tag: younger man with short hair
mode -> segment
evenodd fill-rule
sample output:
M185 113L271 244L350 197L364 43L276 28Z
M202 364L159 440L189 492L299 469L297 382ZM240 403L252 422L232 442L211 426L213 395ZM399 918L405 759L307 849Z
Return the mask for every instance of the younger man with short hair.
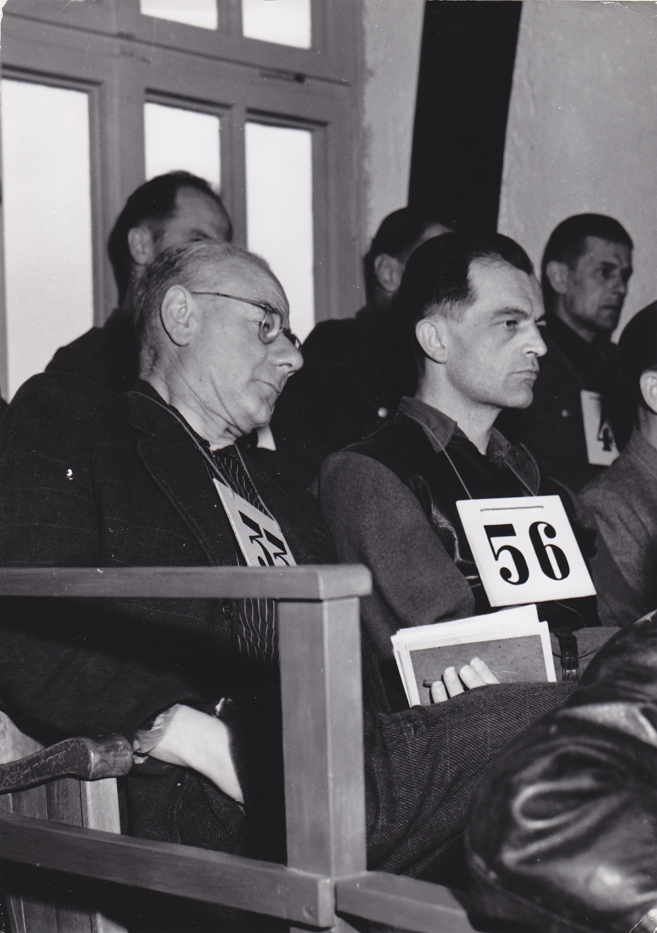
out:
M527 254L513 241L499 235L487 240L476 240L452 233L430 240L417 249L408 262L398 295L398 311L414 344L419 373L416 397L402 399L397 417L364 440L326 459L320 477L320 501L342 561L366 563L374 575L374 595L363 601L363 617L367 635L378 658L382 684L390 704L403 704L389 637L400 627L428 624L492 611L455 504L459 500L556 494L557 487L542 479L535 461L526 448L513 446L492 426L503 408L525 408L531 403L533 386L546 348L539 329L543 311L540 289ZM559 636L565 670L578 664L573 630L600 625L593 597L541 603L541 616ZM574 527L585 557L591 550L591 536ZM595 644L608 635L598 630L582 639L582 645Z

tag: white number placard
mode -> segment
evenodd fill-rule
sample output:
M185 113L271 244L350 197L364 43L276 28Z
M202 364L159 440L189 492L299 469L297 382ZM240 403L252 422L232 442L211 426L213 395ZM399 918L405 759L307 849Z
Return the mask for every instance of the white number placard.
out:
M295 566L296 564L278 523L264 512L256 508L221 482L215 478L214 483L247 565L252 567L267 566Z
M596 592L560 498L554 495L548 496L462 500L456 503L485 591L492 607L497 607L592 595Z
M588 461L592 465L610 466L619 455L612 429L607 420L602 418L601 403L601 398L599 394L588 390L581 390L581 403Z

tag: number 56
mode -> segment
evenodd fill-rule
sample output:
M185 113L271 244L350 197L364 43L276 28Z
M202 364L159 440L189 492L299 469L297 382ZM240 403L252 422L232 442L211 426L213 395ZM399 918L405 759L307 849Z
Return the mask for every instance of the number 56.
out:
M556 544L547 543L546 539L556 538L556 532L553 526L543 521L536 521L529 528L529 538L541 570L544 575L553 580L562 580L569 576L570 569L566 555ZM504 544L495 550L494 538L516 537L515 525L509 524L488 525L484 527L494 557L497 562L502 553L508 553L514 565L516 579L512 579L514 572L504 565L500 570L500 576L508 583L515 586L523 584L529 579L529 570L525 556L520 549L510 544Z

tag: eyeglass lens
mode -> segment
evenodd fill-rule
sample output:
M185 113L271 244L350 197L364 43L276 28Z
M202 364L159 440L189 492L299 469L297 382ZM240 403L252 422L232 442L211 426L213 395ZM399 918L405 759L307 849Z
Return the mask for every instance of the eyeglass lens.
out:
M259 323L259 337L263 343L270 344L282 333L293 345L297 350L301 350L301 341L287 328L282 325L283 318L279 311L266 305L262 302L218 292L192 290L191 293L195 295L210 295L243 302L264 310L264 317Z
M300 349L301 343L299 339L287 328L282 325L282 317L278 311L274 309L265 311L265 315L260 324L260 331L261 339L267 344L273 342L282 333L293 345L296 349Z

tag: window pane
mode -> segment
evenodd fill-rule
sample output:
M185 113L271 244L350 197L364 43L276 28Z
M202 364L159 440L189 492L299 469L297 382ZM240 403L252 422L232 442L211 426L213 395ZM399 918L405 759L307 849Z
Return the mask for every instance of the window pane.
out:
M140 10L142 14L163 19L187 24L205 29L214 30L218 29L218 21L217 0L140 0Z
M246 126L246 175L248 248L266 259L285 289L290 305L291 327L302 340L314 326L313 223L312 198L312 138L311 131L266 125L250 122Z
M220 185L220 119L214 115L147 102L144 107L146 176L147 180L158 175L175 170L187 170L205 179L214 187L218 189Z
M310 0L242 0L243 36L268 42L309 49L311 46L311 13Z
M88 98L87 93L6 79L2 81L2 140L9 388L11 396L26 378L42 370L58 347L73 340L93 324L93 293Z

